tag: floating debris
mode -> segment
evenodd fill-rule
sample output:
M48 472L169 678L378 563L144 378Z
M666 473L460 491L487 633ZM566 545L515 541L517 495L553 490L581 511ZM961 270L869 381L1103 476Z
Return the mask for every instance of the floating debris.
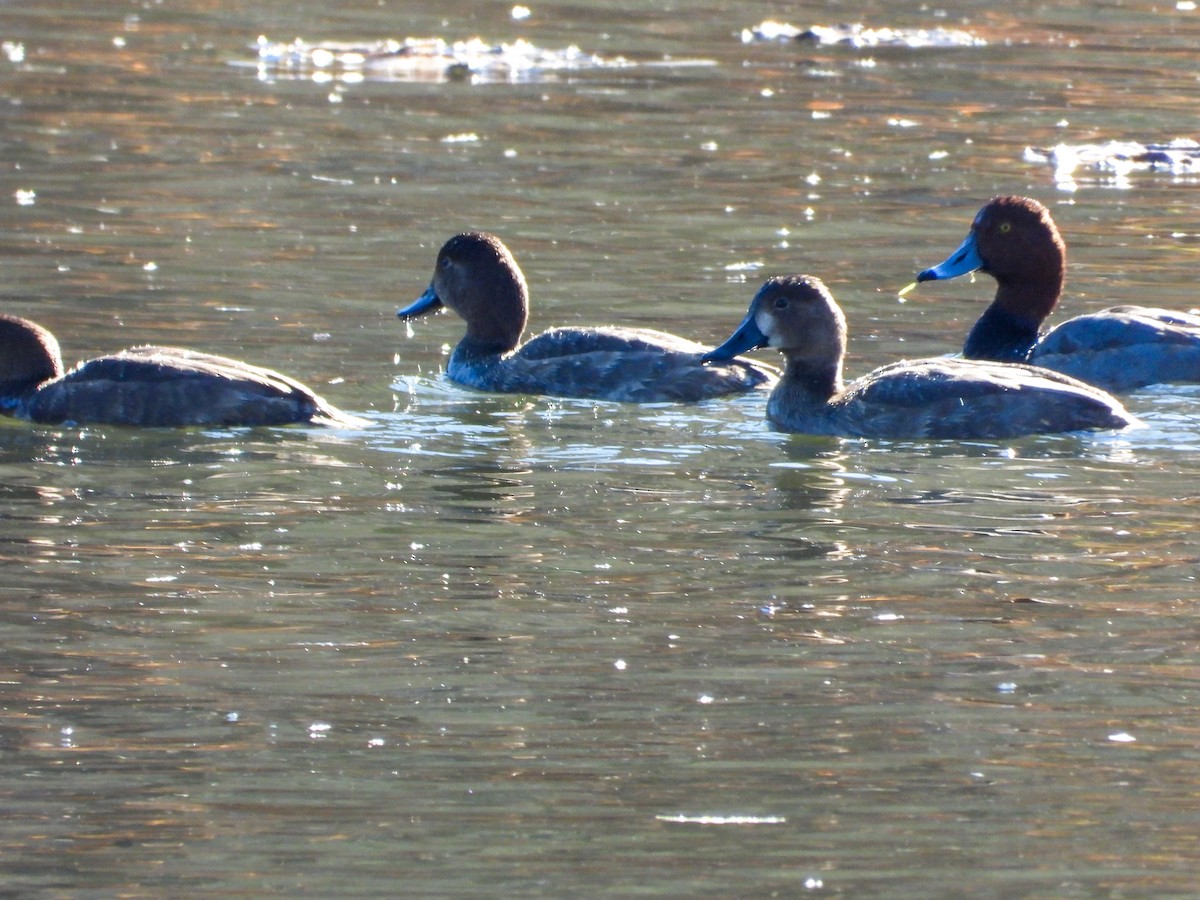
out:
M620 57L607 58L584 52L574 45L558 51L542 49L524 40L495 44L476 38L451 43L439 38L411 38L365 42L309 42L299 39L289 42L278 42L261 35L251 47L257 52L257 65L260 78L311 78L316 81L343 80L451 81L458 80L477 82L531 81L550 73L591 69L630 67L632 63Z
M1135 171L1160 171L1175 175L1200 173L1200 143L1192 139L1178 138L1168 142L1143 144L1133 141L1113 141L1089 144L1062 144L1049 148L1026 147L1023 158L1028 162L1048 164L1053 167L1055 180L1061 185L1073 182L1075 173L1080 168L1096 172L1107 177L1122 178Z
M809 42L825 46L846 46L854 48L900 47L913 49L979 47L988 45L986 41L966 31L939 27L930 29L916 28L870 28L858 23L824 26L818 25L803 29L789 24L767 20L751 28L743 29L741 36L743 42L750 43L760 41L794 41Z

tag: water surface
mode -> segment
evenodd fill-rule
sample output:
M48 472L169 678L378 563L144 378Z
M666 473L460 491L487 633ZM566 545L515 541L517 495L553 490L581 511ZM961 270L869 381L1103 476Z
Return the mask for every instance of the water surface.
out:
M1032 194L1051 205L1071 248L1066 314L1123 301L1194 307L1195 178L1176 173L1080 173L1067 185L1023 149L1118 139L1170 141L1194 118L1196 12L1129 4L959 3L949 18L912 3L825 4L813 14L728 3L539 5L517 20L508 4L302 3L79 4L55 1L0 10L0 38L23 48L0 61L5 172L0 199L9 309L53 328L73 360L149 340L237 355L290 372L373 424L366 430L137 431L0 425L0 527L5 575L0 844L7 889L27 895L795 896L1184 897L1195 888L1197 496L1200 390L1157 387L1127 400L1148 426L1135 432L968 444L821 440L769 432L761 396L689 406L636 406L476 394L438 374L462 326L450 316L401 325L393 311L425 289L440 242L465 227L496 231L521 261L534 296L533 327L614 322L667 328L705 342L725 338L766 275L806 270L827 280L848 311L852 375L896 358L954 351L992 289L987 279L925 288L898 302L895 291L959 244L977 207L996 192ZM253 45L259 34L280 40L516 39L627 60L631 66L492 80L317 77L258 70ZM789 15L794 23L967 29L986 47L865 49L741 41L742 28Z

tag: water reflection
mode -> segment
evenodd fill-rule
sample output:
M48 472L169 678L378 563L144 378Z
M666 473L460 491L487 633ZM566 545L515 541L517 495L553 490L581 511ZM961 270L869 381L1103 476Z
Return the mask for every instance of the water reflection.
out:
M481 516L498 519L516 518L528 513L533 509L534 490L530 484L531 470L508 464L458 465L429 469L423 474L431 480L431 490L446 495L440 506L461 510L469 521Z

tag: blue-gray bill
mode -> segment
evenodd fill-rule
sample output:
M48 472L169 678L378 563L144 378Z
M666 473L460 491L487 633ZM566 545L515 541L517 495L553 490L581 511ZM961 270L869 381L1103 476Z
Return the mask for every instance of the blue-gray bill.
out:
M432 283L420 297L407 306L398 310L396 315L401 319L407 321L421 316L429 312L440 310L443 305L434 288Z
M918 283L934 280L940 280L949 279L963 275L979 269L985 264L979 254L973 231L954 252L944 261L938 265L920 272L917 276Z
M769 345L769 339L761 330L755 320L752 303L751 310L735 332L720 346L704 354L701 359L705 362L730 360L742 353Z

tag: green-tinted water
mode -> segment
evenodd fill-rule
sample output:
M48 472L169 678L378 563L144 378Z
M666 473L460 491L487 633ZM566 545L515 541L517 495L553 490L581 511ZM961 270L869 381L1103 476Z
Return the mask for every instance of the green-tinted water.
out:
M409 337L393 310L425 289L440 242L468 226L500 233L521 261L534 295L533 327L614 322L666 328L705 342L726 337L766 274L807 270L829 281L851 320L850 375L896 358L954 351L992 289L986 278L895 298L895 291L958 244L979 204L995 193L1028 193L1050 203L1071 247L1068 314L1118 301L1194 307L1196 180L1167 174L1080 175L1072 192L1022 155L1027 144L1183 137L1194 120L1196 11L1128 4L960 4L944 19L918 4L826 4L785 10L716 3L539 4L515 21L509 4L73 3L0 7L0 37L24 50L0 61L1 213L8 309L51 326L73 360L145 341L185 344L282 368L374 423L367 431L143 432L0 426L0 531L5 579L0 707L0 832L5 888L26 895L797 896L1188 896L1196 883L1197 505L1200 390L1156 388L1128 400L1149 427L1129 434L963 445L811 440L766 431L761 396L691 407L634 407L469 393L437 375L462 326L449 316L416 322ZM259 76L250 46L260 33L279 40L481 36L623 57L640 65L508 82ZM965 27L990 42L984 48L859 50L741 43L740 30L771 16L809 24Z

